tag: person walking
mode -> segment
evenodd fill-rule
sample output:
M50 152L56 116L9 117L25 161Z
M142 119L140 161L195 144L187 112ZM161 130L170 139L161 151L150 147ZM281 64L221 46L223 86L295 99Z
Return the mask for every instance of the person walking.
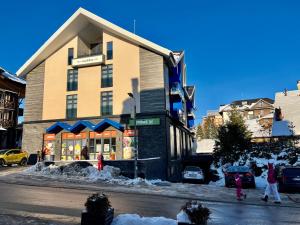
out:
M97 160L98 158L98 171L103 170L104 164L104 158L101 152L100 151Z
M277 189L277 179L276 172L275 170L272 162L268 163L268 175L267 179L268 183L266 188L265 190L264 197L261 199L266 202L267 202L269 198L269 197L272 193L275 199L274 203L278 204L282 203L281 202L280 196Z
M244 199L246 199L246 195L242 190L242 181L239 173L236 173L235 176L236 192L236 194L237 200L241 201L243 196Z

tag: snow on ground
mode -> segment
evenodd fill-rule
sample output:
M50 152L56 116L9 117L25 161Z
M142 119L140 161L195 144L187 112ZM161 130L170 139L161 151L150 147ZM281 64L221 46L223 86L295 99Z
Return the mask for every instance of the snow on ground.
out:
M99 182L99 181L108 183L112 184L129 185L161 185L169 183L158 179L152 180L148 180L140 178L132 179L125 177L120 175L120 169L115 167L109 166L104 166L103 170L99 171L96 167L92 166L87 167L83 168L76 166L72 166L60 167L53 165L47 166L46 167L44 163L40 162L22 172L25 174L46 177L57 179L63 179L66 181L79 180L83 180L89 182Z
M267 184L267 169L266 169L269 162L272 161L276 167L276 165L289 165L288 161L286 160L278 160L278 157L282 158L283 157L288 155L288 153L284 150L282 150L280 154L276 155L277 154L271 154L271 159L252 157L248 156L248 159L245 164L246 166L250 166L250 162L255 162L257 166L257 167L261 167L263 171L261 175L256 177L255 176L256 187L259 188L265 188ZM224 174L222 171L222 167L214 168L216 167L212 166L212 169L216 169L220 178L221 179L215 182L210 182L209 185L214 186L223 186L225 185ZM239 165L240 162L237 162L233 165Z
M170 219L163 217L142 217L136 214L122 214L114 218L112 225L177 225L177 224L176 220Z

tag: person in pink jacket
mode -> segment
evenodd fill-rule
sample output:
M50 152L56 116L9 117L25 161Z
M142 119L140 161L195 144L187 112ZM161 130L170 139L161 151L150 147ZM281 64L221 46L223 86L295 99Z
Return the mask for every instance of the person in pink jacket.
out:
M242 199L243 196L245 200L246 197L246 195L247 194L243 193L242 188L242 181L240 176L238 172L236 175L235 173L235 178L236 190L236 194L237 200L241 201Z
M266 202L267 202L270 195L273 194L275 199L274 203L280 204L281 202L280 196L278 192L277 187L276 172L274 168L273 163L268 163L268 175L267 179L268 183L266 188L265 191L264 197L261 199Z

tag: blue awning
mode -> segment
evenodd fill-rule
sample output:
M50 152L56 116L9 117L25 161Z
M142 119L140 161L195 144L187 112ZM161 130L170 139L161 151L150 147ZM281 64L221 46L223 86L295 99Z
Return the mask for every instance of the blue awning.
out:
M94 127L94 131L96 131L100 132L106 129L111 126L121 131L124 131L124 127L119 123L115 121L109 119L105 119L99 123Z
M90 130L94 130L95 125L92 123L88 121L84 120L81 120L77 122L71 127L70 131L73 133L78 133L85 129L85 128L89 128Z
M51 133L56 134L62 131L63 130L65 130L70 131L72 126L66 123L62 122L57 122L51 126L50 127L46 129L46 133Z

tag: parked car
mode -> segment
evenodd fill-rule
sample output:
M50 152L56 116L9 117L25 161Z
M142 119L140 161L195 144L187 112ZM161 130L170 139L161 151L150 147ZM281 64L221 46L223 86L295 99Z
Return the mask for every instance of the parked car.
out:
M183 181L186 182L204 182L204 175L203 171L200 167L194 166L186 166L183 172Z
M279 192L293 191L300 192L300 167L284 167L286 168L282 168L279 170L278 179Z
M245 166L230 166L224 171L225 179L225 186L228 187L235 187L235 175L238 173L240 176L242 180L242 186L245 187L255 188L256 187L254 175L253 174L249 167Z
M27 164L28 158L28 153L19 149L3 149L5 150L0 150L0 166L8 165L9 166L13 164L18 164L22 166L24 166Z

